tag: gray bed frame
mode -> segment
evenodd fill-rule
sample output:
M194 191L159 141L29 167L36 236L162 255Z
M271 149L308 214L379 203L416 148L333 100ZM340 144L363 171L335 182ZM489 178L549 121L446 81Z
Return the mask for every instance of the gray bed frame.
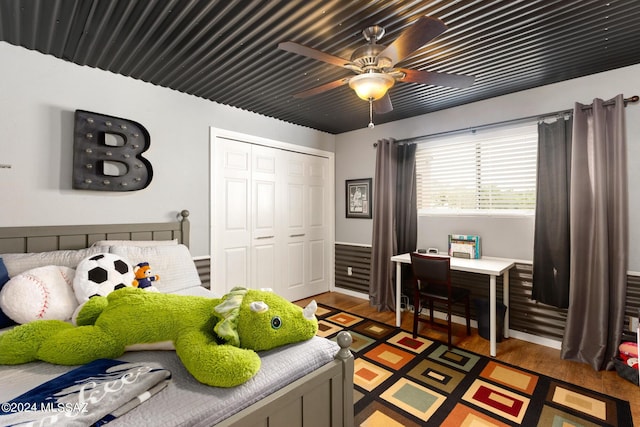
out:
M86 248L101 240L171 240L175 239L189 247L190 223L188 219L189 210L182 210L177 216L177 221L162 223L125 224L97 225L45 226L7 227L0 227L0 253L16 253L43 252L57 250L69 250Z
M255 426L352 427L354 423L353 408L353 379L354 367L353 356L346 347L352 338L346 333L338 341L342 341L342 347L333 361L295 381L221 422L216 426L225 427ZM100 240L171 240L175 239L189 247L189 211L181 210L176 221L164 223L92 225L5 227L0 227L0 256L4 253L20 253L78 249L85 248Z

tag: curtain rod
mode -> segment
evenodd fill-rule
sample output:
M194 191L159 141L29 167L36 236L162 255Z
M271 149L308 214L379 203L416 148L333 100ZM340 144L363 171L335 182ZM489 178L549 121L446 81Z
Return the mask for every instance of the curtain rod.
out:
M404 144L408 144L413 143L419 140L453 134L483 129L508 124L513 124L521 122L530 121L534 119L539 120L555 116L560 116L573 113L573 109L568 109L540 115L537 115L502 121L494 123L476 126L449 131L442 132L399 140L395 143ZM626 107L628 103L634 103L640 101L640 96L636 95L624 99L624 106ZM615 104L615 100L609 100L611 101L604 102L603 105L611 105ZM584 105L581 110L588 110L592 108L590 105ZM377 147L377 142L372 145Z

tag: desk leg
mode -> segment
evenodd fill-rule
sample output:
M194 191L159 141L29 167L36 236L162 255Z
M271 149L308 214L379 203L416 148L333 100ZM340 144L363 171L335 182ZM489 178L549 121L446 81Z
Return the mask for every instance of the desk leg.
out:
M497 353L496 350L496 333L497 329L496 320L497 316L496 315L496 275L490 275L490 294L489 298L490 302L490 356L495 357Z
M503 274L503 302L506 308L504 319L504 337L507 338L509 337L509 278L509 270L506 270Z
M396 322L396 327L401 327L401 285L402 281L401 264L400 262L396 262L396 283L395 300Z

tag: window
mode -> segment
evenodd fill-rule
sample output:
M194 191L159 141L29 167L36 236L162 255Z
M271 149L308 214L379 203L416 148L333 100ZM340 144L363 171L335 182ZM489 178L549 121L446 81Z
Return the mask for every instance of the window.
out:
M538 136L536 123L530 123L481 129L463 134L447 135L439 137L430 137L418 144L416 152L417 202L419 213L426 214L440 213L453 214L460 213L483 214L510 213L532 214L535 208L537 147Z

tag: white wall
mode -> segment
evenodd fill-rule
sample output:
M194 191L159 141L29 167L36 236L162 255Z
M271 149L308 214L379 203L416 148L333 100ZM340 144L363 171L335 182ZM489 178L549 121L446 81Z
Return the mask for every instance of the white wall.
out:
M12 166L0 169L0 192L3 202L0 212L0 226L54 225L108 223L162 222L174 219L180 210L187 209L191 212L191 249L195 256L209 254L209 130L211 126L333 152L335 139L332 135L212 102L116 74L74 64L0 41L0 164ZM79 109L138 121L150 132L151 148L143 154L152 163L154 175L149 187L143 190L125 193L76 190L71 189L74 112Z
M621 93L626 97L637 95L640 81L640 64L607 72L494 98L392 123L377 126L373 129L365 128L336 136L336 242L371 244L372 220L346 219L344 213L344 179L374 177L375 151L371 144L381 138L402 139L454 130L569 109L573 108L575 102L590 104L594 98L610 99ZM533 245L533 219L494 217L480 221L463 217L452 218L440 217L430 218L420 217L419 226L418 247L434 246L442 249L446 248L446 235L450 233L464 233L468 230L481 235L483 239L483 254L531 260ZM626 110L629 180L630 244L629 268L633 271L640 271L640 224L636 219L636 212L640 211L640 191L638 187L640 180L640 104L630 104Z

